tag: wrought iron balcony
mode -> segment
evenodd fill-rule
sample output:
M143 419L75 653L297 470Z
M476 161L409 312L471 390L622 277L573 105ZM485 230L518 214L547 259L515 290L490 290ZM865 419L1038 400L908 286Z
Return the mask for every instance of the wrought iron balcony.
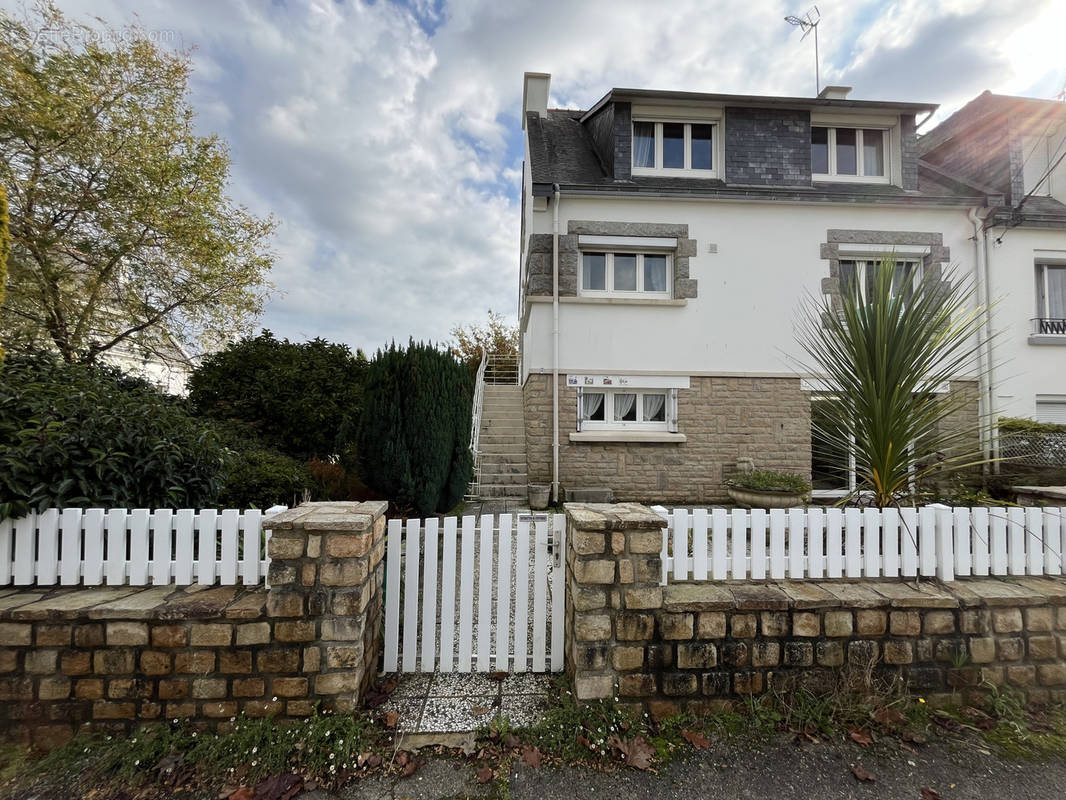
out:
M1034 318L1034 332L1038 334L1066 335L1066 319L1060 318Z

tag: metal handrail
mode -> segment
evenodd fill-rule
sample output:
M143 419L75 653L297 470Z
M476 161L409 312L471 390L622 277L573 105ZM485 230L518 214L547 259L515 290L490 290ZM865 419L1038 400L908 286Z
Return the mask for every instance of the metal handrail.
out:
M482 358L475 379L470 440L470 447L473 459L473 477L470 494L476 494L480 486L480 464L479 437L483 406L485 382L485 375L488 359L487 351L482 347Z

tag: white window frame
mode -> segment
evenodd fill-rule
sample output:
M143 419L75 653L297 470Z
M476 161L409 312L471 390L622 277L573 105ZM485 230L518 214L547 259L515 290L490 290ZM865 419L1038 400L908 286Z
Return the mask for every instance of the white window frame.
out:
M1048 274L1048 269L1061 269L1066 270L1066 264L1046 261L1036 261L1036 267L1038 271L1039 290L1037 296L1037 315L1038 319L1062 319L1060 318L1051 316L1049 307ZM1047 335L1063 335L1061 334L1044 334Z
M865 273L867 265L873 264L877 268L880 264L880 259L867 256L854 256L841 254L838 260L838 270L842 262L851 262L855 264L856 274L856 284L859 290L860 297L864 303L868 302L866 295L867 291ZM908 257L897 255L895 259L895 264L912 264L915 268L912 273L912 295L917 292L924 274L923 258ZM841 269L839 279L842 294L846 288L843 274Z
M847 125L812 124L810 128L823 128L827 130L828 162L829 173L815 173L812 166L812 177L813 181L834 182L851 182L888 184L892 173L891 144L893 139L890 128L857 122ZM837 128L848 128L856 130L856 159L857 175L837 174L836 134ZM865 175L863 140L863 129L882 131L883 165L883 175Z
M622 387L614 388L596 386L598 387L577 387L577 431L622 431L677 432L677 388ZM637 421L622 421L614 419L614 397L618 394L636 394ZM582 415L583 396L587 393L604 395L604 420L583 420ZM664 414L664 421L644 421L644 395L665 395Z
M612 249L587 247L581 250L578 268L579 295L591 297L646 298L668 299L673 297L673 254L668 252L630 249L616 247ZM637 276L637 290L615 290L614 285L614 258L616 254L637 256L636 272ZM657 256L666 258L666 289L660 292L644 290L644 256ZM584 286L584 256L594 254L605 254L605 290L591 289Z
M631 175L719 178L719 164L722 160L720 144L721 127L718 121L693 119L684 120L639 118L633 118L631 127ZM663 168L663 123L684 125L684 168ZM691 125L708 125L712 127L711 142L711 154L712 164L711 169L691 168ZM654 167L637 166L633 160L635 156L635 148L632 144L635 140L635 123L650 123L655 124Z

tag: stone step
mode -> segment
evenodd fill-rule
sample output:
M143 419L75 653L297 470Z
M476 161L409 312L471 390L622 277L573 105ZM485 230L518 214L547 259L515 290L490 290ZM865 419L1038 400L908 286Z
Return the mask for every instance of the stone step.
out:
M489 443L479 442L479 451L484 454L517 454L525 456L525 446L524 441L519 443L505 443L491 442Z
M481 479L481 485L494 485L501 486L505 485L514 486L525 487L529 481L525 472L516 474L482 474Z
M527 490L525 486L519 487L512 485L495 485L482 483L479 487L479 496L487 498L503 498L524 499L527 495Z

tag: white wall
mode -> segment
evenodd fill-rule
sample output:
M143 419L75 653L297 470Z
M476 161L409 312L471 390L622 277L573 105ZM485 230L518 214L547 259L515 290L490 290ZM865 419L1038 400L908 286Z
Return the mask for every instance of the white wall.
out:
M1000 228L990 232L989 252L991 261L992 283L991 297L999 301L993 312L994 355L999 413L1008 416L1032 417L1035 412L1035 398L1037 394L1066 395L1066 340L1062 344L1038 345L1030 343L1029 337L1033 330L1032 318L1037 317L1037 303L1035 283L1035 262L1040 256L1066 259L1066 230L1015 228L1005 232ZM997 244L993 240L1001 234L1003 243Z
M563 301L560 306L560 371L569 372L720 374L794 374L799 368L794 327L806 294L821 298L821 281L828 276L829 261L820 258L820 245L826 241L828 228L939 232L951 253L951 265L960 275L973 276L975 257L972 227L963 208L910 208L832 204L786 204L698 201L577 198L563 196L560 208L560 230L565 233L569 219L686 223L699 251L690 261L690 275L698 280L698 297L681 306L579 304ZM1066 346L1034 346L1028 340L1035 309L1034 259L1039 249L1059 250L1066 259L1066 231L1017 229L1007 232L1000 246L990 246L993 276L992 297L1001 299L994 317L995 328L1003 331L995 348L1000 414L1032 416L1037 394L1066 394ZM523 342L526 371L551 371L551 303L531 303ZM533 213L531 233L551 233L551 215L550 211ZM710 244L717 245L717 254L707 252Z

